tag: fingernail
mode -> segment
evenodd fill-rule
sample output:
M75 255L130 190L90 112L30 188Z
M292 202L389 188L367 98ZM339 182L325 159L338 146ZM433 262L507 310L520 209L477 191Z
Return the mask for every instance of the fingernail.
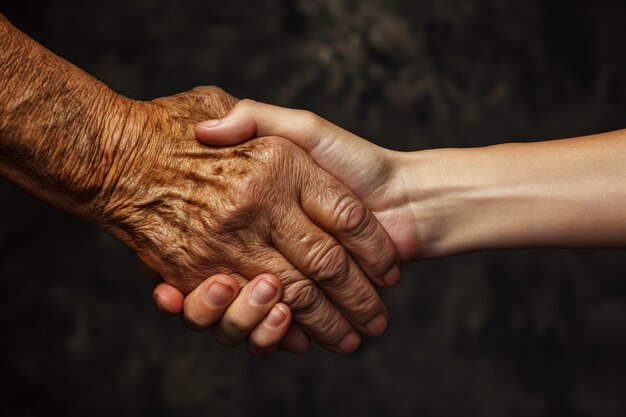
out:
M216 126L220 123L221 119L210 119L212 120L208 120L198 123L198 125L203 127L208 128L214 127Z
M276 296L277 290L273 283L268 280L264 279L257 284L252 291L251 298L254 303L258 305L263 305L269 303Z
M287 316L284 311L279 306L274 306L267 317L265 319L266 324L271 327L277 327L283 323L286 320Z
M394 266L393 268L386 273L383 279L386 285L391 286L395 285L399 282L401 273L399 268L398 266Z
M234 294L234 289L230 286L220 282L214 282L209 286L207 297L210 303L217 306L222 306L228 303L231 299Z
M381 334L385 330L387 326L387 319L384 314L380 314L366 324L366 328L372 335L377 336Z
M351 332L344 336L341 340L338 345L339 349L346 353L353 352L360 344L360 338L355 332Z

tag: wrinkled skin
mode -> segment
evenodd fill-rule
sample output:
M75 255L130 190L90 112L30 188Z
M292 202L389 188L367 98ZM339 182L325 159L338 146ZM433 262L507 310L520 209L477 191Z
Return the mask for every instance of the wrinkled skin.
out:
M333 350L338 343L355 329L366 334L376 333L365 328L368 322L386 312L379 297L353 258L344 248L361 250L360 256L369 259L374 268L368 274L381 277L396 264L396 254L390 239L372 215L350 191L316 165L302 149L288 141L275 137L262 138L231 148L212 148L196 142L192 126L203 119L222 116L235 101L219 89L199 88L192 91L146 103L131 102L123 132L116 131L110 136L119 143L112 168L103 182L102 192L92 201L106 220L104 227L134 249L143 261L163 276L164 281L187 293L212 274L224 273L237 277L241 285L260 273L272 273L280 279L284 288L283 300L293 311L294 321L320 344ZM338 239L323 231L330 230Z

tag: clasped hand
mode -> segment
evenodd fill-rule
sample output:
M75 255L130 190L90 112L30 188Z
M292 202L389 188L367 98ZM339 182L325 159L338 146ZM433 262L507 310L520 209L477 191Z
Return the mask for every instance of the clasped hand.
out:
M359 334L377 335L386 327L386 310L369 279L380 285L398 280L397 257L394 245L385 230L363 203L346 187L315 164L309 155L295 144L277 137L265 137L233 147L219 148L205 146L193 138L193 126L207 114L206 96L225 93L200 88L186 93L145 103L130 113L148 116L140 125L128 123L124 135L139 137L133 148L133 158L115 172L115 186L99 203L110 225L109 230L134 249L143 261L160 274L165 282L187 294L208 277L221 273L234 278L239 286L245 286L249 279L263 273L271 274L279 280L265 280L266 300L279 301L271 295L271 285L282 291L281 301L291 310L295 325L289 333L296 351L301 350L297 341L306 339L301 331L321 345L336 352L348 353L358 346ZM200 313L202 309L187 308L184 317L193 328L205 328L208 322ZM223 332L222 338L230 344L243 340L247 335L231 330ZM235 286L227 281L222 288L227 294Z
M275 135L289 138L312 156L317 163L357 194L372 211L389 234L403 261L407 262L415 257L416 249L420 245L419 238L413 227L412 213L399 192L403 180L394 170L401 155L376 146L347 132L309 112L291 110L245 100L236 105L228 116L221 120L209 120L197 126L195 131L198 139L210 145L231 146L256 136ZM286 317L284 306L278 305L272 309L274 302L268 302L261 308L251 300L252 293L246 290L235 299L234 294L226 301L217 304L211 300L211 288L215 291L214 280L229 286L229 277L223 275L210 278L186 299L183 306L183 296L168 285L160 284L155 290L155 298L162 310L172 312L184 311L186 317L192 316L206 328L213 326L215 335L223 344L230 344L230 340L240 341L248 335L248 349L255 354L262 355L271 353L284 334L284 325L270 318ZM295 345L288 336L283 343L283 348ZM257 280L272 281L272 276L265 275ZM361 259L361 264L368 265L368 259ZM228 334L234 333L239 337L229 338ZM384 329L384 324L379 322L380 330ZM397 274L390 279L397 280Z

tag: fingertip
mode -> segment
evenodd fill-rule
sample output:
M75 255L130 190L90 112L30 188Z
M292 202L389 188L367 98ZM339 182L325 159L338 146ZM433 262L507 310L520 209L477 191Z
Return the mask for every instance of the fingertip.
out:
M162 282L157 285L153 291L153 301L156 306L161 312L169 314L180 314L183 310L184 295L179 290L164 282Z
M200 295L212 306L221 308L229 305L239 293L240 289L236 279L230 275L224 274L217 274L210 277L197 287L190 295L195 296ZM190 299L194 297L187 297Z
M211 126L205 124L211 121L207 121L197 124L194 128L194 132L196 137L199 141L204 143L208 145L217 146L229 146L237 143L232 136L229 136L219 131L218 124Z
M208 145L223 146L230 146L239 144L256 136L256 124L253 118L246 114L236 114L230 113L221 119L203 121L195 125L194 130L195 135L198 140Z
M201 331L213 326L221 317L238 295L241 290L235 278L225 274L218 274L209 277L184 298L183 303L183 309L184 321L187 326L193 330L197 331Z
M385 272L380 272L384 270L382 265L381 267L382 262L376 265L366 264L363 260L359 260L359 265L372 283L381 288L392 288L399 283L401 276L401 272L400 268L396 262Z
M210 286L207 291L205 295L206 299L211 306L220 308L225 307L230 304L235 295L235 288L230 284L226 284L220 281L214 281Z
M371 320L366 324L366 328L371 336L378 336L383 333L386 329L388 324L388 320L387 316L383 313L381 313Z
M285 305L281 303L276 303L263 320L250 334L246 343L247 349L253 356L260 357L267 357L272 355L277 352L281 343L285 338L291 323L291 314L289 308Z
M360 336L355 332L350 332L341 339L337 346L341 351L340 353L344 353L346 354L354 352L359 346L361 342Z
M285 304L281 303L277 303L270 311L264 320L264 324L270 327L275 328L289 325L291 321L291 311Z
M268 273L264 273L259 275L249 283L254 283L261 280L267 280L276 288L279 298L282 297L283 288L282 283L279 278L274 275Z
M391 287L396 285L399 281L401 276L401 272L400 268L396 265L391 268L386 274L383 279L384 283L388 286Z

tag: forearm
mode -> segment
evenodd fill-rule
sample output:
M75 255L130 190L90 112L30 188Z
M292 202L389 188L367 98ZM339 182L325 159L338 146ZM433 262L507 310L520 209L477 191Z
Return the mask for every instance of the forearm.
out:
M123 156L119 132L113 132L110 126L124 126L124 121L132 110L131 101L120 96L81 70L50 52L14 28L4 17L0 16L0 175L41 198L66 210L86 216L86 208L93 200L96 195L106 194L103 190L107 183L107 176L112 170L114 164L121 165Z
M529 143L514 143L474 149L447 149L418 152L408 155L404 168L408 198L424 241L428 242L425 256L443 256L470 251L513 248L556 247L626 247L626 130L575 139Z

